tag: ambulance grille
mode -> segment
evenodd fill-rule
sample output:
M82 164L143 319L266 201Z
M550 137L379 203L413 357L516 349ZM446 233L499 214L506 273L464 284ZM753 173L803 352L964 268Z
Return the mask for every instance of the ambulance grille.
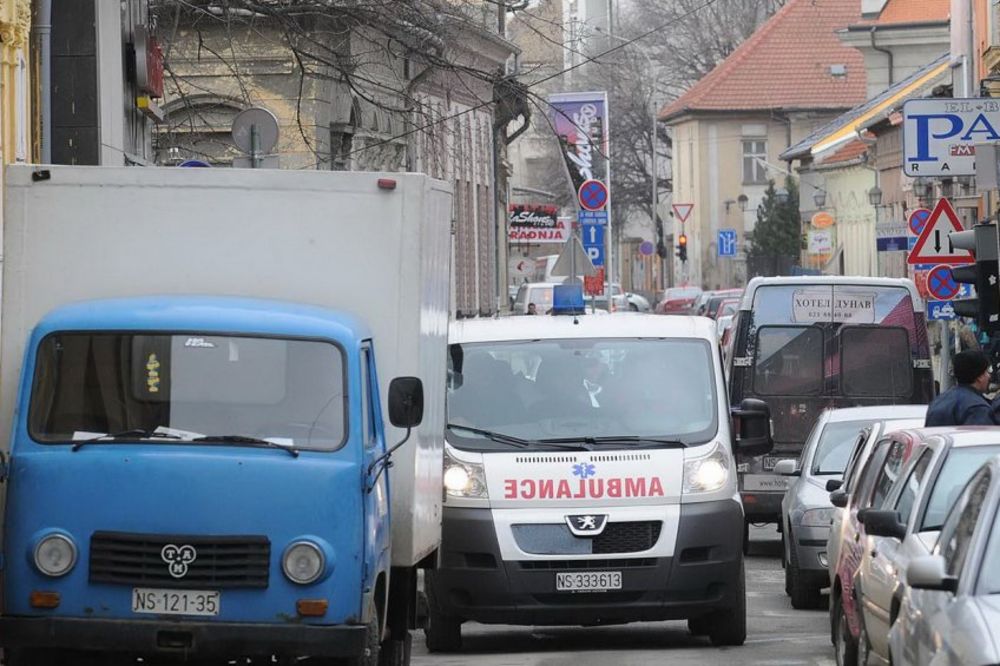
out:
M615 570L619 569L649 567L656 566L656 558L636 558L634 559L570 560L528 560L519 562L520 568L524 570Z
M593 539L593 554L609 554L639 552L651 549L658 540L662 525L662 521L634 521L626 522L608 523L601 535Z
M511 530L518 547L524 552L539 555L598 555L632 553L645 551L654 547L659 537L662 527L662 521L631 521L627 522L609 522L601 534L594 536L575 536L565 524L542 524L512 525Z

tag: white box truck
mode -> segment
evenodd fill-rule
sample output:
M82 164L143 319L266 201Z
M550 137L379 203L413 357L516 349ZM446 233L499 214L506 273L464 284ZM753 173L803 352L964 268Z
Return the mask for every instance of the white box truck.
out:
M5 467L4 580L0 641L9 664L66 663L76 650L198 657L331 657L350 664L407 663L419 565L434 562L440 538L444 401L450 284L450 187L422 175L159 168L109 168L10 166L6 177L0 357L0 430L11 434Z

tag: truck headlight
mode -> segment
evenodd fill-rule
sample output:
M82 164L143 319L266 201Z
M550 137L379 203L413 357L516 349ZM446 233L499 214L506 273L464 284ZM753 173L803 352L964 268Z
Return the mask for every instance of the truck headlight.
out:
M830 527L834 516L834 508L815 508L804 511L801 518L801 525L805 527Z
M34 549L33 556L35 566L42 573L51 577L58 577L67 574L75 565L77 558L77 549L71 538L62 534L57 533L47 535L39 540Z
M730 458L721 447L717 445L715 449L708 455L684 462L683 493L686 494L714 492L724 487L728 481L730 473Z
M303 585L315 582L323 574L325 566L325 558L321 549L316 545L308 541L298 541L292 543L285 549L282 559L283 572L292 582Z
M482 464L459 461L445 453L443 483L447 495L451 497L484 499L488 498L488 494L483 465Z

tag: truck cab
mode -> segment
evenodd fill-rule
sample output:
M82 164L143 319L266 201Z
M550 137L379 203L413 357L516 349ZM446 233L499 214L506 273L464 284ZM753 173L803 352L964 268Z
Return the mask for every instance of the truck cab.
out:
M26 347L12 431L4 537L5 585L0 629L10 664L35 664L43 650L56 663L68 659L66 651L88 645L135 655L262 656L331 656L364 662L366 649L379 644L385 619L390 539L385 437L372 337L364 324L347 315L311 306L236 298L164 297L87 302L56 309L37 324Z

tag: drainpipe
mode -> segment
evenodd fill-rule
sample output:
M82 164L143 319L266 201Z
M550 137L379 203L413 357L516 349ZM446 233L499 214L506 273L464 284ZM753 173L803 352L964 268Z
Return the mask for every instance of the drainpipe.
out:
M39 139L40 153L40 163L45 164L51 164L51 156L52 133L51 124L51 20L52 0L34 0L34 23L31 31L35 46L38 65L40 94L39 101L40 135Z
M892 51L886 48L877 46L875 40L877 26L872 26L870 30L870 43L873 50L883 53L887 56L888 74L888 85L890 86L894 84L894 57Z

